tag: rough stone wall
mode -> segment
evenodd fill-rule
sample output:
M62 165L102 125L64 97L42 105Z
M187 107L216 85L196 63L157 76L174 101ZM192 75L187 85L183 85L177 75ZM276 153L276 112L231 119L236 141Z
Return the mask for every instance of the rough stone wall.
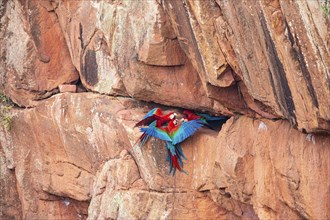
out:
M0 92L14 101L10 130L1 127L0 134L0 218L33 219L269 219L330 219L330 74L329 35L330 19L321 11L322 1L297 0L293 1L271 0L250 1L196 0L104 1L38 0L13 0L0 2ZM133 126L150 108L157 107L178 111L183 108L230 116L220 131L203 129L181 145L188 159L183 165L188 174L178 173L173 177L169 174L164 142L152 139L144 148L132 147L140 134ZM64 84L77 85L77 93L59 93Z

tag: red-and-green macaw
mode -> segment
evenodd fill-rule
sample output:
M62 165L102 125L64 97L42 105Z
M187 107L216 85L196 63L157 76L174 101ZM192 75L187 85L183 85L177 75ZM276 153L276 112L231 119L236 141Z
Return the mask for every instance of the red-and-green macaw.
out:
M199 128L204 125L198 120L193 120L180 123L182 124L177 124L175 119L169 122L168 127L162 127L152 126L141 128L139 130L148 136L152 136L160 139L166 141L166 147L168 151L168 154L167 158L170 164L170 173L175 174L176 168L180 171L185 172L182 168L183 164L182 161L182 157L185 158L181 148L178 144L182 142L196 132Z
M150 126L154 127L155 126L159 128L165 124L175 119L177 115L175 112L171 112L165 115L163 115L162 110L159 108L154 108L145 115L142 120L137 123L136 123L134 127L143 126ZM134 146L137 144L141 147L149 140L151 136L146 134L143 131L143 134L142 134L134 145Z

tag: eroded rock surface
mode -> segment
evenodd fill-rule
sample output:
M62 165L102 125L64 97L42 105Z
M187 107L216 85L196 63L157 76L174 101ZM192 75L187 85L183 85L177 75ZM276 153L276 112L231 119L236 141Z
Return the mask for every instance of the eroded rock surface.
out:
M2 146L1 145L0 158L0 212L0 218L6 219L13 218L18 219L22 218L22 209L21 204L19 200L18 194L16 186L16 179L14 171L8 168L7 166L5 153L1 151L3 150Z
M292 219L328 219L330 214L329 207L329 193L330 145L330 138L326 135L321 135L303 134L292 128L287 121L254 120L245 117L241 117L235 121L235 118L227 122L223 129L219 134L217 143L222 147L217 147L215 163L214 174L217 187L223 189L230 194L232 198L252 204L257 214L260 219L279 219L283 218Z
M200 1L192 0L174 1L170 0L130 1L13 0L0 2L0 103L7 95L16 104L11 111L11 129L0 128L0 161L1 203L0 218L35 219L258 219L330 219L330 182L330 98L329 19L320 9L324 2L303 0L289 1ZM232 116L219 132L204 128L181 145L188 160L183 163L188 175L178 172L172 178L166 159L165 143L152 139L142 148L133 146L140 134L132 126L155 106L168 110L179 111L178 107Z
M46 98L57 92L57 86L61 84L68 83L78 80L78 72L72 64L68 48L56 15L52 10L50 2L34 0L28 1L24 4L20 1L15 0L11 1L1 1L0 51L1 55L0 70L1 74L0 81L0 89L16 103L22 106L34 106L38 100Z

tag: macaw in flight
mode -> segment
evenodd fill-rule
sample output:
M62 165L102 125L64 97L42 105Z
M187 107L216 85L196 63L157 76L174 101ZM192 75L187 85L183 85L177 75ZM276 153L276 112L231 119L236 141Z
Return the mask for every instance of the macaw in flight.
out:
M159 127L155 126L143 127L139 130L148 136L152 136L159 139L166 141L166 146L168 153L167 159L170 165L170 172L173 176L177 169L182 172L186 173L182 168L183 164L182 161L182 157L185 158L185 157L179 144L195 133L199 128L204 125L198 120L185 121L180 124L178 124L176 119L170 121L166 127Z
M134 127L149 126L140 128L142 134L134 145L138 144L141 148L153 135L153 137L166 141L167 156L166 160L169 162L170 168L170 173L174 176L176 169L187 174L182 168L183 164L182 158L187 159L183 153L181 146L179 144L195 133L198 129L204 125L212 129L214 129L210 126L209 122L214 121L219 121L223 123L228 119L227 117L211 116L207 114L197 113L196 114L189 110L184 110L183 113L184 116L178 124L177 115L174 111L164 115L160 108L154 108L145 115L142 120L137 123Z

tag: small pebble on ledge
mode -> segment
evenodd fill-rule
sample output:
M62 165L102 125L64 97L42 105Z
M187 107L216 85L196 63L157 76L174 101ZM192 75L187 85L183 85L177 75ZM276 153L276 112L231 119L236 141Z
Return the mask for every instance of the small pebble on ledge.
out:
M69 92L76 93L77 88L76 85L66 84L61 84L63 85L59 85L59 89L60 93Z

